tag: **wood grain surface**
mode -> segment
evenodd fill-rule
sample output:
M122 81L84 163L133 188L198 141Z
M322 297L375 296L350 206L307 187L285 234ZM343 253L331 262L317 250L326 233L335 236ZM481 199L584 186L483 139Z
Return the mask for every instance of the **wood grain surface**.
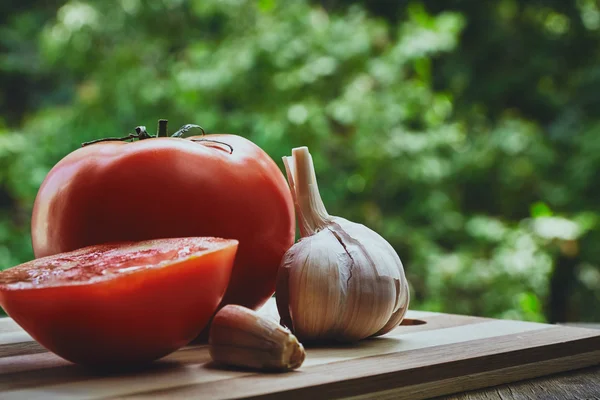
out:
M600 364L600 331L518 321L496 320L466 316L410 311L407 322L385 336L349 346L307 348L307 358L300 370L278 374L222 368L212 363L206 347L201 345L188 346L142 370L125 374L98 374L72 364L48 352L36 343L9 318L0 319L0 399L199 398L329 399L334 398L423 399L492 386ZM268 303L261 312L275 318L274 303ZM411 320L421 320L425 324L409 324Z
M496 386L496 387L436 398L435 400L548 400L596 400L600 399L600 367L592 367L581 370L518 382Z

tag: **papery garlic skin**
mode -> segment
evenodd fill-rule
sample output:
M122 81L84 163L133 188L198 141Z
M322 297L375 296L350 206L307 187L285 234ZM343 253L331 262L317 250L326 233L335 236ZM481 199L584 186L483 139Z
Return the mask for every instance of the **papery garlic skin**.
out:
M289 327L301 341L332 341L351 342L387 333L401 322L408 308L409 300L408 285L401 260L391 245L381 236L367 227L342 218L328 215L319 195L310 155L305 147L293 150L293 158L284 160L297 211L302 238L288 250L281 264L277 278L276 297L282 323Z

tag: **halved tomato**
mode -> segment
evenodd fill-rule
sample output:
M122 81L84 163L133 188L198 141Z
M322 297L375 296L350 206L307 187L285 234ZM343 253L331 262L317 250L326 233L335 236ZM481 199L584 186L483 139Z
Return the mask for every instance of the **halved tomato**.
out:
M228 284L238 245L238 241L214 238L179 238L99 245L37 259L0 272L0 304L11 317L38 342L56 354L72 362L91 366L120 367L149 362L164 356L187 344L203 330L222 299Z

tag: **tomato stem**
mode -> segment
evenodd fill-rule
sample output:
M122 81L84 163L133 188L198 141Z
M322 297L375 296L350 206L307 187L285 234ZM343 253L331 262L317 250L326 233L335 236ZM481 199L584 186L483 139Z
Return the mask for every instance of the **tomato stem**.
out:
M131 133L126 136L120 137L114 137L104 138L82 143L82 147L101 142L116 141L125 141L137 139L142 140L158 137L168 137L168 120L164 119L158 120L157 135L155 136L148 133L145 126L139 126L135 128L135 134ZM186 124L173 134L171 137L184 139L187 133L191 130L199 129L204 137L205 131L201 126L192 124ZM220 144L229 148L231 155L233 152L233 147L226 143L219 141L205 138L197 139L190 138L189 140L195 142L207 142Z
M170 137L177 137L182 138L186 136L187 132L193 129L197 129L201 131L203 137L205 135L205 131L201 126L193 124L187 124L183 126Z
M160 119L158 122L157 137L167 137L168 135L168 120L164 119Z
M223 142L215 140L207 139L201 138L203 139L190 139L190 141L195 142L207 142L219 144L225 146L229 148L231 155L233 152L233 148L230 144Z
M148 133L145 126L139 126L135 128L136 134L129 134L123 137L113 137L98 139L91 141L82 143L82 147L93 144L102 142L113 141L125 141L135 139L142 140L152 138L154 137Z
M82 147L97 143L111 141L124 141L135 138L137 136L133 134L129 134L128 136L117 138L104 138L82 143Z
M135 136L134 134L134 138L141 140L152 138L153 136L148 133L145 126L139 126L135 128L136 134Z

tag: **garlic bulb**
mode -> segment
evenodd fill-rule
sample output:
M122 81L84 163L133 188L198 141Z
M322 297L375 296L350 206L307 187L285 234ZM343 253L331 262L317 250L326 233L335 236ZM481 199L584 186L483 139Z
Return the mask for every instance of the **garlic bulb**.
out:
M277 275L276 300L282 323L294 332L301 341L333 341L350 342L387 333L402 321L409 304L409 289L401 260L391 245L377 233L367 227L327 213L319 193L311 155L306 147L294 148L291 157L283 157L290 188L293 194L300 231L302 238L288 250L283 259Z

